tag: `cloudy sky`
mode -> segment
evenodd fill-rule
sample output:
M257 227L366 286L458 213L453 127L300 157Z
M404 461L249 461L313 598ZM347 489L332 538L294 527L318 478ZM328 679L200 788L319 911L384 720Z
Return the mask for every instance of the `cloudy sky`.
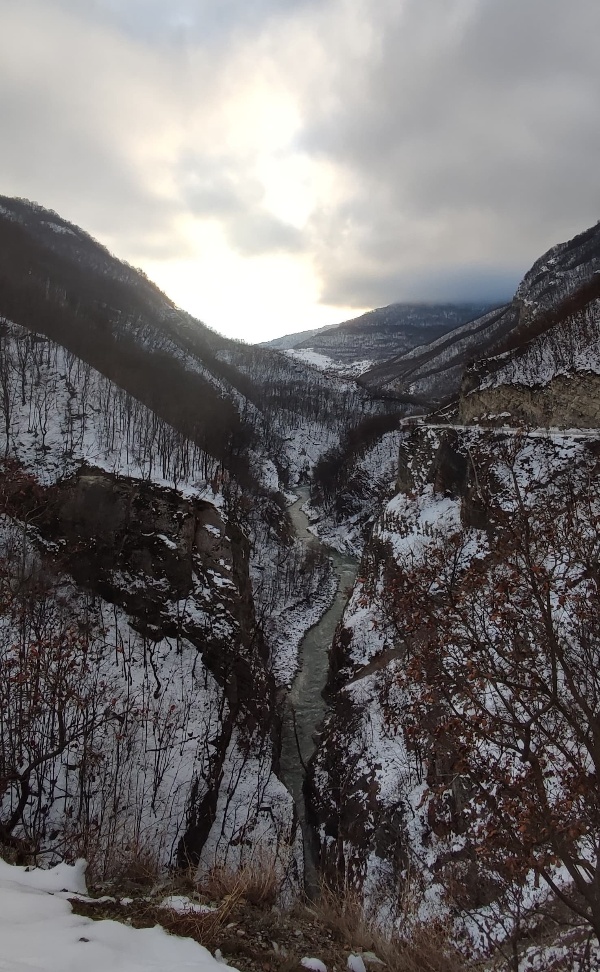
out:
M118 255L143 268L178 303L224 333L254 341L343 319L396 300L504 299L523 272L549 245L571 236L600 218L600 2L593 0L0 0L0 193L34 199L88 230Z

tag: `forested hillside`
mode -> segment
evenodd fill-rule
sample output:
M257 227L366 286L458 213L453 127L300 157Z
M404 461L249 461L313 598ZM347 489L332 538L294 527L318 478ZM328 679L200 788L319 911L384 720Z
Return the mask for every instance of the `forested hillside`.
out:
M13 861L48 865L85 855L95 882L123 882L125 874L151 873L155 888L166 874L220 890L219 904L201 932L232 949L229 917L251 887L264 906L287 907L297 900L309 871L329 883L319 908L364 931L353 972L378 948L395 972L394 955L412 956L408 967L453 971L475 959L486 969L594 969L600 935L598 765L599 544L598 226L550 251L525 277L512 303L404 355L378 367L394 373L382 399L370 379L357 382L277 350L231 342L176 308L151 282L60 217L26 201L2 198L0 216L0 847ZM307 726L317 750L304 758L299 733L306 715L287 704L307 629L315 638L332 602L341 610L349 597L331 647L324 725L319 700L293 696L319 717ZM301 484L312 526L300 540L287 509ZM333 548L361 558L355 586L347 592L341 573ZM297 788L282 770L282 722L296 759ZM112 901L119 917L140 916L127 897ZM309 822L300 828L304 804L296 794L304 782ZM437 415L424 415L427 401L449 406ZM278 944L268 962L288 961ZM326 949L332 935L320 930L315 939ZM247 969L262 967L253 952Z
M431 342L489 311L491 306L478 303L468 304L396 303L370 311L354 319L314 331L303 332L272 340L266 346L287 351L296 359L315 362L322 368L349 374L361 374L378 365L405 353L414 348Z
M277 686L293 678L302 632L332 595L328 559L308 553L293 539L281 491L308 474L321 453L364 414L381 408L365 391L289 361L275 352L236 345L181 312L142 274L117 260L77 227L27 201L3 199L0 214L0 400L2 440L3 602L0 833L5 845L48 858L84 854L102 876L143 851L159 864L237 862L264 844L290 889L300 886L302 863L292 799L277 777L278 745Z
M496 354L471 362L457 402L440 414L403 423L395 495L384 503L362 558L358 579L332 647L329 689L331 708L310 772L311 808L328 879L354 882L367 901L397 913L408 893L421 919L450 921L467 954L491 955L511 969L592 969L597 964L599 807L597 758L600 630L597 566L600 536L597 352L600 329L597 292L598 226L549 252L526 276L505 316L514 325L494 346ZM323 461L316 469L316 483L333 481ZM441 368L439 390L447 389L448 372Z

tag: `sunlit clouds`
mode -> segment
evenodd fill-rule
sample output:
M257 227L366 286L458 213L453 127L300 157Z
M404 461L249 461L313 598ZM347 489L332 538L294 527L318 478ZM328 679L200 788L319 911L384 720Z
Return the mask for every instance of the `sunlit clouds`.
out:
M502 0L245 0L89 0L0 0L0 119L2 140L0 191L37 200L84 227L118 255L143 268L178 303L221 331L250 341L337 321L397 299L499 299L509 295L520 274L545 248L593 223L598 218L600 129L595 117L600 99L600 71L595 47L600 30L600 10L595 0Z

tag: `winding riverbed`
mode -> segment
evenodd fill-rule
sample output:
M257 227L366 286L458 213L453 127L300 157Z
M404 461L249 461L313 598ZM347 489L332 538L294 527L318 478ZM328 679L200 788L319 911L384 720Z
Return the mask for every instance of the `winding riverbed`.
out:
M304 767L315 750L314 735L323 720L327 706L321 694L326 684L328 672L328 653L338 623L341 617L357 572L357 561L325 546L308 530L309 522L301 508L309 497L309 487L302 487L297 490L299 498L288 510L299 538L304 542L324 549L331 560L338 582L337 592L331 605L317 624L307 632L300 649L300 667L286 701L282 731L281 776L294 798L304 837L305 867L305 884L309 893L316 887L316 865L313 853L313 843L307 830L303 789Z

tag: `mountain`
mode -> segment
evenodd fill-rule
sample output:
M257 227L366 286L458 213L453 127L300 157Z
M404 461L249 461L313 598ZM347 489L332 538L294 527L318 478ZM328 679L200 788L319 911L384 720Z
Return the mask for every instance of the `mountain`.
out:
M600 226L596 225L570 241L553 247L537 261L523 279L511 303L468 323L449 334L371 369L362 375L361 382L368 388L418 402L425 408L438 407L456 398L466 372L477 359L484 358L488 363L509 351L525 355L534 339L564 323L565 328L573 330L575 324L568 325L567 319L579 313L594 300L598 292L598 273L600 269ZM586 337L573 338L583 355ZM565 366L568 371L570 356L576 352L574 345L572 351L565 350ZM532 349L531 354L540 354L545 339L541 338L536 351ZM473 371L469 380L476 381ZM496 364L490 364L485 367L495 368Z
M568 243L554 247L535 264L519 286L513 302L519 313L518 325L505 341L492 349L493 353L473 363L466 371L461 389L460 416L463 421L486 421L508 409L520 422L534 426L599 427L600 421L600 223Z
M318 372L269 349L256 348L227 339L176 307L144 274L118 260L83 231L34 203L0 197L0 313L9 321L29 327L64 346L127 391L235 475L238 481L293 482L306 473L327 445L366 410L382 408L368 391ZM266 449L269 463L276 463L275 481L271 468L261 469Z
M413 364L420 354L423 402L455 396L455 408L406 422L400 437L395 490L384 500L361 559L358 577L334 639L327 690L330 706L308 774L309 805L327 881L350 880L367 901L394 910L407 889L428 921L448 923L467 955L506 960L516 969L586 968L586 941L597 959L600 924L599 874L600 805L596 786L600 639L598 556L600 503L600 228L599 224L545 254L524 277L511 304L407 357ZM318 489L328 484L317 467ZM559 930L563 919L572 933Z
M321 329L285 336L264 345L290 351L297 357L314 363L321 367L354 374L362 373L375 363L383 362L450 331L487 311L490 305L474 304L418 304L396 303L366 313L357 318Z
M278 338L273 339L267 342L263 342L260 346L283 351L292 349L303 342L320 333L324 329L314 328L298 332L287 334Z
M352 905L389 918L409 948L425 931L430 958L410 966L442 968L436 929L467 957L537 969L593 965L600 935L599 680L600 226L552 249L530 269L511 304L488 312L397 360L421 364L421 387L385 389L413 401L383 400L366 387L277 350L229 341L175 307L151 282L62 218L26 201L2 198L0 216L0 848L19 863L87 857L92 877L103 885L133 875L189 874L232 889L218 914L232 955L240 937L229 920L249 867L267 879L269 901L295 901L312 863L331 887L352 887ZM330 645L326 718L320 728L322 684L306 689ZM140 914L115 884L101 901L130 921ZM316 538L362 558L350 593L344 587L355 574ZM310 533L299 509L311 483ZM450 400L453 407L423 417L427 403ZM303 482L305 490L289 515L290 490ZM301 752L290 783L288 755Z
M282 491L307 476L322 452L367 413L381 411L381 404L351 382L332 379L277 352L231 342L183 312L140 272L118 260L86 233L35 203L0 199L0 600L3 608L0 641L0 843L23 856L34 851L56 858L59 846L86 857L98 879L131 864L140 845L160 869L175 864L209 867L266 848L293 893L299 887L301 846L293 800L277 775L282 690L294 677L302 634L333 593L329 558L304 548L293 536Z

